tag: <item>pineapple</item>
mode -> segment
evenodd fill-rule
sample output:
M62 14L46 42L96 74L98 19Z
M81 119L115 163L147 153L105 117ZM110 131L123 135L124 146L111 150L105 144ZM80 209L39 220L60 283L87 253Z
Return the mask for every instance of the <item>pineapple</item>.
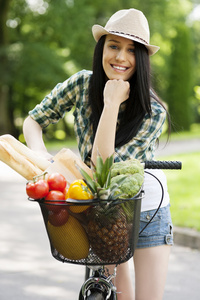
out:
M113 164L113 156L110 157L103 163L102 157L98 156L96 166L93 175L93 179L81 169L80 171L84 178L88 187L93 193L95 198L102 199L98 205L92 207L88 213L88 235L92 251L102 260L106 263L114 263L122 261L127 255L127 251L129 244L129 233L128 226L125 214L121 204L117 204L115 194L119 199L119 193L115 193L118 189L118 185L111 185L111 168Z
M89 214L88 233L89 240L93 251L100 259L107 263L115 263L123 260L126 256L129 243L129 235L127 223L126 218L120 205L115 205L111 207L104 205L100 206L93 207Z

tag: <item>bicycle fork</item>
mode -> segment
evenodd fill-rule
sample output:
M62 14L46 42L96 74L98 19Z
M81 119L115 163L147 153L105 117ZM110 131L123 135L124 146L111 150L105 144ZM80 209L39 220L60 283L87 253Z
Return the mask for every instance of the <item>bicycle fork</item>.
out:
M115 266L113 274L108 276L108 277L104 275L104 269L101 268L94 271L92 276L86 280L84 284L82 285L80 294L82 294L82 299L85 300L89 299L93 299L92 293L93 294L94 294L98 293L102 295L99 299L106 300L116 300L116 287L112 284L112 279L116 277L116 272L117 268Z

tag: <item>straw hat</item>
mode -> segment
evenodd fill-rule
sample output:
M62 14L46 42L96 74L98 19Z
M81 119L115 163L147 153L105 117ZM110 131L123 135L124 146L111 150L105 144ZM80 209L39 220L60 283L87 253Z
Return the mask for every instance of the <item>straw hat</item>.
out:
M104 27L95 24L92 28L92 32L95 40L98 41L102 35L111 34L124 37L140 43L145 45L149 52L149 56L155 54L160 48L157 46L151 45L149 44L150 34L148 22L146 18L142 12L138 10L130 8L132 9L126 9L118 11L114 14L113 14Z

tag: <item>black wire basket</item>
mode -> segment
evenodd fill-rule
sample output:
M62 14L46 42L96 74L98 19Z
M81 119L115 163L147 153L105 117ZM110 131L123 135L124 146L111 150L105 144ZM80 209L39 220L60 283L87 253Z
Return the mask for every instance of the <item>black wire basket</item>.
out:
M44 199L36 200L39 203L43 217L51 248L51 252L54 258L62 262L84 265L95 265L118 264L128 261L133 256L137 243L139 231L141 203L143 193L142 188L132 199L102 200L98 199L86 200L80 200L68 199L65 201L56 202L52 201L44 201Z

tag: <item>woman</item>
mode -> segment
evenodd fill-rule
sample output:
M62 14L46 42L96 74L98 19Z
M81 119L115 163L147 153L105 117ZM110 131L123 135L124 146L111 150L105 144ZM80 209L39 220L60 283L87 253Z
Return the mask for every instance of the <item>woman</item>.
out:
M137 158L141 161L153 159L157 140L161 133L166 116L166 111L153 91L150 85L150 69L149 56L155 54L160 48L149 44L149 30L148 23L142 12L134 9L119 10L110 18L105 27L94 25L92 29L94 38L97 42L94 54L93 72L84 70L74 75L62 83L57 85L47 97L29 113L29 117L24 121L24 135L28 146L46 158L50 158L43 141L42 134L42 129L50 124L58 121L65 113L74 107L74 128L76 133L80 154L84 162L90 165L91 160L95 163L98 151L104 160L115 152L115 161ZM153 222L147 227L139 238L138 244L134 256L135 278L135 292L134 292L127 262L119 265L117 273L116 282L119 300L161 300L163 295L170 249L172 243L172 227L169 206L169 199L164 175L162 171L152 171L162 181L165 191L165 196L160 210ZM159 204L160 200L159 188L152 175L146 175L144 185L145 197L142 202L141 227L149 220Z

